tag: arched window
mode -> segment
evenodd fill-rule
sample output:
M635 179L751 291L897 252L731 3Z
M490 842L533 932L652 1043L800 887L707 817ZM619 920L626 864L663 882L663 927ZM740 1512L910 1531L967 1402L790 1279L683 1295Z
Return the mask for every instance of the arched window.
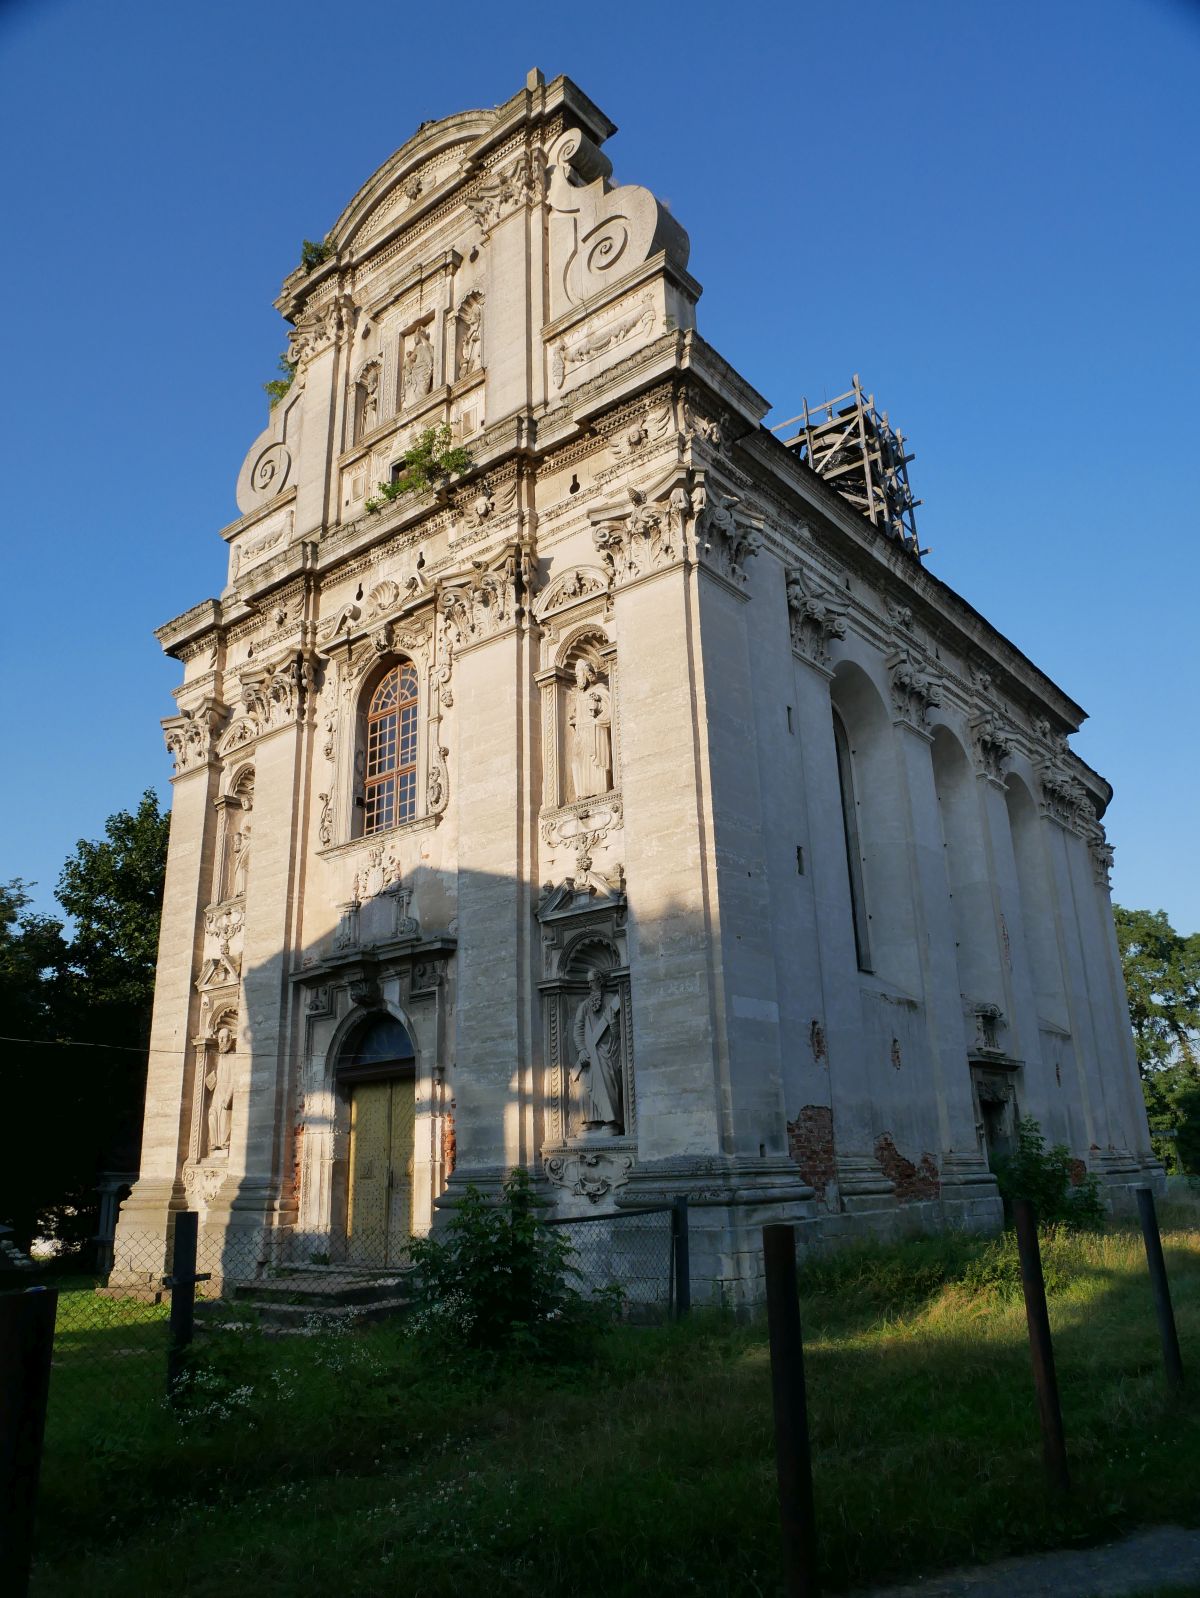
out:
M860 970L871 972L870 954L867 933L867 915L854 778L849 739L841 717L835 709L832 716L837 760L837 765L857 962Z
M407 661L390 668L372 693L366 717L364 779L364 834L372 834L413 818L416 813L418 726L418 679L415 667Z

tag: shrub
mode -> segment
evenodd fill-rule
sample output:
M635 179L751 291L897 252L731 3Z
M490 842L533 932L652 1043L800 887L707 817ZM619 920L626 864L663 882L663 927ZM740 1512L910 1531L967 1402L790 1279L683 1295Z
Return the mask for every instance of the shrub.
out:
M513 1169L496 1204L489 1203L476 1187L469 1186L442 1235L414 1240L411 1253L418 1280L416 1303L408 1324L413 1335L435 1339L442 1350L448 1344L487 1350L540 1348L563 1343L589 1319L583 1298L570 1282L572 1248L558 1230L542 1225L537 1214L540 1204L525 1169Z
M286 354L280 354L278 368L283 376L265 383L263 387L269 398L270 407L273 408L289 391L296 375L296 364L290 361Z
M992 1164L1007 1214L1011 1213L1012 1201L1019 1197L1033 1202L1040 1225L1052 1228L1059 1225L1079 1229L1097 1229L1105 1220L1105 1208L1095 1173L1082 1172L1065 1145L1057 1144L1047 1149L1039 1123L1033 1116L1024 1116L1019 1123L1015 1148L1010 1154L993 1156Z
M365 508L371 512L380 510L383 504L408 494L420 493L436 486L453 473L462 473L471 467L472 459L466 447L453 445L450 426L444 423L426 429L415 439L406 452L399 475L393 480L378 484L379 496L365 500Z
M322 241L313 241L306 238L302 242L301 265L303 270L312 271L331 257L335 250L328 234Z

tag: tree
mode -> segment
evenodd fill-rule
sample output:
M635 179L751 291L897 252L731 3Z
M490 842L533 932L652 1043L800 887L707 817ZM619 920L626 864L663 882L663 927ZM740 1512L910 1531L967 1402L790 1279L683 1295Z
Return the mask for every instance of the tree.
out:
M1176 932L1164 911L1128 910L1116 905L1114 910L1135 1045L1155 1150L1170 1170L1200 1173L1200 932L1185 936Z
M0 1220L12 1221L19 1243L45 1233L68 1243L83 1241L94 1229L95 1183L101 1169L136 1170L169 818L160 812L156 794L147 790L135 812L122 811L108 818L103 841L81 840L60 875L56 896L75 925L69 942L58 919L29 913L26 886L19 881L0 888L0 990L5 1033L21 1041L6 1043L6 1123L15 1130L14 1146L0 1165Z

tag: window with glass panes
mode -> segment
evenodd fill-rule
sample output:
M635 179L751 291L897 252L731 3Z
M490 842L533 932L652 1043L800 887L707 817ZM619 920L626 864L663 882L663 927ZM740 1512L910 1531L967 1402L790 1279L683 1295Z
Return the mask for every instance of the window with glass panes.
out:
M417 671L409 662L392 668L377 687L371 699L367 717L364 795L364 833L371 834L412 818L416 815L417 747Z

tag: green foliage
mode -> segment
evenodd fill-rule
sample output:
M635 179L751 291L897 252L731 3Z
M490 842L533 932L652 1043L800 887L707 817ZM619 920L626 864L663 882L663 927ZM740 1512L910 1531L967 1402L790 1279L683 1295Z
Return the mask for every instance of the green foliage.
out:
M299 1591L362 1598L393 1591L440 1598L481 1590L498 1598L575 1598L583 1586L612 1598L637 1598L659 1588L702 1598L762 1598L781 1589L766 1326L698 1312L678 1327L617 1327L594 1339L591 1364L564 1370L559 1358L451 1359L385 1321L340 1335L266 1337L211 1325L197 1337L204 1374L187 1417L165 1408L162 1359L117 1357L129 1330L84 1336L55 1359L41 1491L37 1598L122 1598L161 1587L164 1571L181 1571L189 1595L283 1598ZM1140 1235L1128 1229L1100 1234L1060 1233L1042 1245L1056 1272L1047 1285L1074 1490L1065 1501L1045 1493L1023 1304L999 1265L993 1287L969 1294L957 1281L909 1308L847 1301L841 1288L802 1297L808 1406L824 1590L871 1589L1010 1554L1111 1540L1138 1525L1191 1522L1200 1463L1200 1406L1165 1389ZM1193 1225L1163 1235L1184 1351L1200 1336L1200 1234ZM960 1274L998 1246L960 1235L946 1242L946 1263ZM885 1275L891 1253L924 1271L931 1257L908 1242L873 1252ZM71 1309L65 1294L58 1314L85 1325L102 1299ZM147 1333L163 1340L165 1306L137 1305L130 1312L160 1319Z
M414 1240L411 1255L418 1274L419 1293L410 1325L414 1335L438 1345L491 1350L537 1349L564 1345L583 1322L583 1300L571 1283L571 1248L559 1229L544 1227L538 1217L539 1202L526 1171L517 1167L509 1174L499 1204L490 1204L474 1185L468 1187L443 1235Z
M1173 929L1164 911L1130 910L1115 905L1114 912L1138 1060L1144 1074L1181 1062L1200 1068L1200 933L1182 936Z
M1114 911L1135 1043L1154 1150L1170 1173L1200 1173L1200 932L1185 937L1174 930L1164 911L1130 910L1117 906Z
M1024 1116L1019 1123L1015 1149L1005 1155L993 1155L992 1166L1007 1210L1015 1197L1031 1200L1042 1227L1064 1226L1079 1229L1097 1228L1104 1222L1105 1210L1096 1174L1082 1170L1065 1144L1057 1144L1047 1149L1039 1124L1033 1116Z
M283 376L265 383L263 387L268 396L271 409L284 398L291 388L295 378L298 363L290 362L286 354L281 354L278 361L278 368Z
M69 942L58 919L28 913L28 895L19 881L0 888L0 993L6 1032L21 1041L5 1045L6 1111L11 1124L24 1130L0 1168L0 1221L10 1222L23 1246L35 1235L54 1236L67 1248L80 1243L94 1231L95 1183L99 1170L136 1170L169 818L160 812L156 795L147 790L135 812L121 811L108 819L102 841L82 840L61 873L56 896L74 924Z
M301 266L306 272L310 272L330 258L334 253L334 246L328 233L322 241L313 241L306 238L302 241Z
M377 512L385 504L406 495L417 494L441 486L451 474L461 474L472 466L472 458L466 447L453 445L451 428L445 423L424 430L410 446L403 460L401 471L395 479L378 484L379 496L366 499L365 508L370 512Z

